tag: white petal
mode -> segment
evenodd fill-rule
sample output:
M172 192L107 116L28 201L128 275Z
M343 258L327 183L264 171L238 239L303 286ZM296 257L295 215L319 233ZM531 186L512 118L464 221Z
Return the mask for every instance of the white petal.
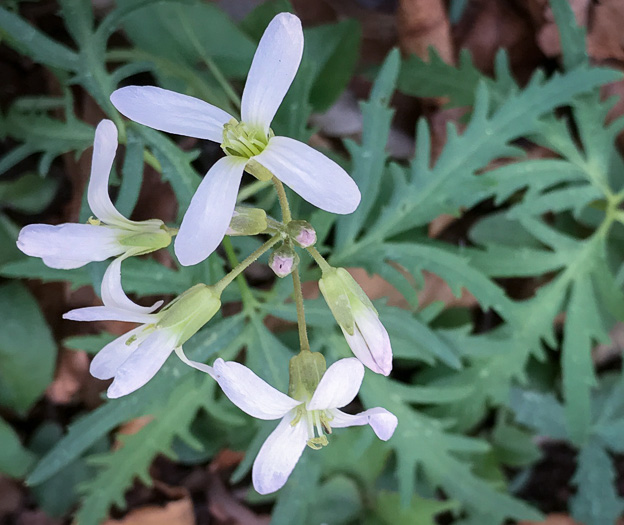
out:
M214 377L228 398L243 411L258 419L269 420L281 418L300 403L279 391L264 381L248 368L238 363L231 361L226 362L221 359L217 359L214 364Z
M210 375L211 377L215 378L214 368L208 365L188 359L184 352L182 346L175 348L176 355L186 364L194 368Z
M88 224L65 223L60 225L34 224L24 227L20 232L17 242L18 248L27 255L42 258L48 267L64 269L78 268L92 261L101 261L124 252L126 248L119 243L118 238L120 234L118 229Z
M382 440L386 441L392 437L398 423L398 420L395 415L383 408L377 407L355 415L347 414L335 408L332 412L334 418L330 423L331 427L336 428L341 428L355 426L370 425L377 436Z
M150 307L145 307L138 305L129 299L123 290L121 280L121 265L122 259L118 258L113 261L107 269L104 275L101 286L101 292L102 300L105 306L117 309L125 310L129 312L148 314L152 312L164 303L159 300Z
M138 347L124 362L116 371L115 378L107 392L108 398L117 398L131 393L147 383L160 369L174 349L176 336L167 330L157 329L140 343Z
M253 486L259 494L268 494L276 491L283 487L305 448L308 436L306 427L301 421L293 427L290 423L293 417L290 413L284 417L280 423L263 444L253 465L252 474Z
M185 266L197 264L205 259L215 250L222 240L229 225L236 202L237 195L244 167L248 160L227 156L217 161L205 176L193 197L181 225L175 241L175 252L180 263Z
M145 329L143 325L124 334L102 348L93 359L90 366L90 371L91 375L99 379L105 380L114 377L118 368L123 364L138 347L140 343L144 338L139 337ZM131 341L128 345L129 339Z
M134 312L119 308L103 306L94 306L75 309L69 311L62 315L64 319L79 321L103 321L110 320L148 324L155 323L158 319L158 314L149 314L138 312Z
M266 149L254 159L270 171L280 180L303 198L315 206L326 211L338 214L348 214L353 212L359 204L361 196L358 187L352 178L337 164L321 153L303 143L290 138L277 136L270 139L269 143Z
M118 144L118 132L112 121L104 119L96 128L90 178L88 188L88 202L92 212L101 220L109 224L114 224L122 226L129 222L122 214L118 212L112 203L108 191L108 182Z
M233 118L226 112L199 99L153 86L128 86L117 90L111 95L110 99L114 106L124 115L134 121L152 128L170 133L214 141L221 143L224 125Z
M322 410L342 407L348 404L354 399L358 392L364 376L364 368L360 362L354 358L349 358L337 361L327 369L320 381L311 399L307 405L307 410Z
M281 13L274 17L266 29L259 43L249 72L242 97L241 108L242 121L255 127L262 128L266 134L274 117L295 76L301 60L303 51L303 34L300 21L296 16L289 13Z
M389 337L385 328L374 311L368 308L364 308L354 312L355 326L354 334L350 335L343 329L343 333L351 349L358 359L366 366L373 371L388 376L392 369L392 351Z

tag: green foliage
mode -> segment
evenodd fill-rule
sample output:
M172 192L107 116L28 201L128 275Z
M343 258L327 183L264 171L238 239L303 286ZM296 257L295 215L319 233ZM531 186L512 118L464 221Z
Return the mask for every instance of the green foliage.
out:
M382 406L397 415L400 424L390 442L379 442L370 428L336 430L323 451L306 450L284 489L276 495L271 523L433 524L440 513L450 513L468 523L498 524L510 519L539 519L539 512L509 492L504 467L529 468L541 457L534 435L570 442L579 449L570 511L586 525L612 523L624 508L614 485L616 473L610 454L623 453L624 412L622 376L597 372L591 353L596 343L607 342L615 322L624 318L622 210L624 162L615 143L624 121L604 122L613 101L600 101L599 88L622 77L618 72L589 64L582 28L576 26L568 1L550 1L563 45L562 70L548 76L538 70L524 87L513 79L504 50L498 54L492 79L478 70L464 49L456 66L447 64L432 50L428 62L391 51L382 65L367 100L361 103L363 127L361 139L343 141L348 158L332 153L356 180L363 198L355 214L336 217L293 201L293 215L309 220L319 233L317 246L333 265L358 266L381 276L401 293L402 309L381 299L374 303L394 345L394 379L367 373L356 405ZM56 177L43 178L61 153L79 155L93 143L93 127L76 117L72 95L82 88L119 128L124 157L114 203L128 216L137 202L146 161L172 186L181 220L206 168L201 144L182 150L177 138L123 120L107 100L112 91L138 73L150 73L158 85L196 96L237 115L246 74L260 36L275 13L292 8L286 0L267 1L237 25L213 3L124 0L99 21L87 1L60 0L61 16L73 45L57 42L10 10L0 7L0 34L7 45L54 72L64 95L17 98L0 119L0 134L13 142L0 161L0 173L12 171L0 184L0 206L10 214L43 214L60 187ZM172 356L152 381L133 394L74 417L63 436L59 428L38 430L25 448L19 432L8 422L26 415L52 379L57 346L33 295L17 279L99 286L106 262L68 271L47 268L40 260L16 253L17 226L4 215L0 218L0 275L9 281L0 285L0 403L11 412L0 423L0 471L28 482L39 505L51 515L61 515L78 502L77 522L102 523L112 506L125 507L124 494L136 479L151 485L149 467L159 453L190 463L204 462L223 446L247 452L230 481L246 485L253 460L275 422L252 422L219 393L214 382ZM214 320L185 345L189 358L210 363L217 357L242 360L262 378L286 392L288 363L298 336L290 323L297 319L290 280L281 280L270 290L233 284L223 293L223 303L241 303L242 313ZM302 65L272 125L276 133L307 141L313 132L308 123L311 113L327 110L348 86L359 58L360 29L356 21L348 20L306 29ZM407 165L392 161L386 149L394 111L390 103L395 88L410 96L447 98L449 107L467 107L463 128L448 126L445 146L434 159L430 125L422 118L416 128L416 157ZM139 296L175 296L202 280L212 285L229 269L217 253L195 268L172 268L147 257L123 262L123 288ZM332 359L351 356L322 297L304 302L312 347ZM458 217L479 203L483 205L460 246L427 236L426 227L443 213ZM468 290L479 308L447 308L439 302L421 309L420 292L428 283L427 272L439 276L457 296ZM93 354L114 338L107 333L65 337L64 346ZM110 449L110 434L126 421L142 416L153 419L135 435L113 438L119 446ZM243 188L250 202L273 205L262 183ZM526 159L524 144L536 144L551 151L554 158ZM20 172L20 161L39 154L38 174ZM303 280L317 280L319 272L302 253ZM107 42L114 32L123 32L131 44L116 49ZM237 239L234 243L242 258L259 242ZM521 294L510 293L508 277L525 284ZM451 1L452 17L459 18L466 2ZM268 316L285 321L278 330L269 329ZM273 502L249 493L249 501Z
M0 454L0 472L14 478L20 478L24 476L29 469L34 459L34 455L23 447L18 436L10 425L4 419L0 419L0 440L3 445Z
M49 329L36 301L25 286L17 282L0 285L0 315L2 319L2 330L0 330L0 404L22 413L28 410L43 392L51 380L55 364L57 349Z

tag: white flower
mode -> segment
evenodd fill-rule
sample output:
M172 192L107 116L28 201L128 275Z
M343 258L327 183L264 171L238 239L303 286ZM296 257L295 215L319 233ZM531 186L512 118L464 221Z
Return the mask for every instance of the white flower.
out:
M263 444L253 465L252 474L253 485L261 495L277 491L284 485L306 446L317 449L329 443L325 434L331 433L332 428L339 428L369 424L380 439L387 440L392 436L397 425L397 418L385 409L377 407L355 415L350 415L338 409L350 403L358 393L364 374L364 368L356 358L341 359L328 368L322 376L314 381L312 388L307 388L311 383L293 377L293 365L291 360L291 396L286 395L271 386L246 367L236 362L226 362L218 358L211 369L205 365L197 367L212 375L230 400L245 412L256 418L266 420L282 419L277 427ZM316 355L308 352L306 358ZM297 386L293 387L293 378ZM198 363L188 362L193 366Z
M176 298L158 313L153 312L164 303L159 301L150 307L142 307L131 301L123 291L121 283L121 259L117 258L109 265L102 282L101 293L104 306L89 307L72 310L62 316L66 319L81 321L115 320L142 324L107 345L96 355L91 364L90 371L94 377L104 380L115 377L107 392L108 398L117 398L133 392L148 382L158 371L174 349L178 348L200 329L218 310L220 306L219 296L211 288L204 285L196 285Z
M344 268L332 268L324 271L319 283L319 288L341 329L353 353L364 365L375 372L388 376L392 369L392 350L390 341L387 331L379 319L377 311L362 289L349 273Z
M223 237L230 221L242 175L245 169L260 179L268 180L272 174L312 204L327 211L342 214L352 213L359 204L360 194L356 184L342 168L322 154L305 144L290 138L273 135L270 125L296 74L303 53L303 35L300 20L292 14L282 13L274 18L267 28L256 51L243 94L241 108L242 121L238 122L226 112L198 99L155 87L128 86L112 93L111 101L120 112L134 121L162 131L220 142L226 155L209 170L192 199L175 242L175 251L181 264L190 265L200 262L216 249Z
M102 120L96 128L91 173L88 189L88 203L97 219L90 219L89 224L66 223L59 225L35 224L24 227L20 232L17 242L18 248L29 256L40 257L46 265L53 268L68 269L77 268L93 261L101 261L117 256L127 257L151 252L170 245L171 237L161 220L131 221L118 212L111 201L108 192L108 181L117 148L117 129L110 120Z

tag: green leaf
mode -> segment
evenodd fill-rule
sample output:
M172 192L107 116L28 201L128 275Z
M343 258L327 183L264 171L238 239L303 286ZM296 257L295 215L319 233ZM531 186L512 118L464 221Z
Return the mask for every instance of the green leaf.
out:
M133 12L126 17L123 24L126 33L136 47L167 58L173 61L180 61L195 68L203 61L203 55L210 57L226 76L238 79L245 79L256 47L249 37L237 27L223 11L214 5L201 2L165 2L151 4ZM140 2L140 0L120 0L117 5L124 8Z
M122 398L109 401L70 425L68 432L36 466L26 482L31 485L37 485L49 478L80 455L101 437L125 421L150 413L150 407L164 403L183 376L195 372L176 358L171 357L152 380L138 391ZM225 352L230 345L238 348L236 341L243 324L243 316L234 316L213 324L202 330L184 346L190 358L199 361L204 361L218 352Z
M438 360L446 365L457 369L461 367L457 349L427 325L407 311L396 307L378 306L377 308L381 321L388 332L393 346L393 354L395 358L413 360L421 360L431 365Z
M608 523L614 523L624 510L624 500L618 495L615 485L617 475L608 453L594 440L590 440L580 451L577 459L578 465L573 480L578 487L578 491L573 497L571 503L571 509L574 519L586 525L600 525Z
M16 281L0 286L0 316L3 320L0 330L0 404L13 408L20 412L26 412L39 397L52 380L56 358L57 348L49 328L35 300L26 287Z
M436 515L445 512L457 510L460 508L459 502L451 500L443 501L423 498L417 495L413 496L407 507L401 504L399 494L387 491L381 491L377 497L375 507L375 513L382 523L388 525L436 525Z
M459 65L455 66L445 63L438 53L434 48L429 48L429 61L425 61L415 55L410 55L403 63L398 81L398 89L406 94L418 97L440 97L444 96L450 99L446 107L460 107L473 105L477 88L480 82L485 82L492 95L493 103L496 106L505 101L506 96L514 92L516 85L509 68L506 52L502 50L497 54L495 64L496 78L492 79L486 76L475 67L468 49L462 49L459 56Z
M176 144L159 132L144 126L137 125L136 129L150 147L161 165L163 179L171 184L178 201L178 218L181 220L201 180L191 163L198 155L193 152L183 152Z
M285 486L279 493L277 501L272 513L271 525L291 525L295 523L305 523L308 510L313 503L310 493L316 492L321 473L319 451L305 450Z
M513 389L510 402L510 405L514 412L516 421L532 429L541 434L549 437L555 440L563 440L567 439L567 430L565 424L563 408L553 395L518 389Z
M93 144L94 132L93 127L77 119L73 113L73 102L70 92L67 91L64 98L42 97L23 97L15 101L11 106L7 114L5 123L8 135L18 141L23 143L19 148L18 155L15 149L0 159L0 173L4 173L15 164L27 156L34 153L42 153L38 170L40 175L47 174L50 164L54 158L64 153L73 152L79 154ZM65 121L60 120L49 115L50 110L64 109Z
M502 521L504 518L529 519L540 519L539 514L528 505L508 495L496 491L484 480L476 476L472 471L468 457L472 454L482 454L490 448L486 443L476 439L451 434L444 431L440 422L414 411L397 396L392 395L387 387L389 380L372 374L367 375L359 393L366 406L383 406L397 416L399 424L393 436L388 443L395 451L397 457L399 488L401 502L406 506L412 500L414 489L414 470L418 467L432 486L443 487L446 494L468 508L476 509L488 516L491 523Z
M409 173L398 167L394 167L394 189L392 195L367 235L354 245L342 249L334 257L341 261L352 257L353 253L367 250L389 237L427 223L441 213L454 213L461 206L470 206L483 197L487 180L473 175L495 158L518 156L519 150L509 142L538 130L538 117L563 104L568 104L577 95L590 91L601 84L615 80L620 75L610 70L582 68L544 81L540 74L536 74L524 90L509 96L493 113L491 94L485 84L480 84L472 117L464 133L459 136L453 127L449 128L447 143L433 168L429 167L430 151L430 139L428 126L422 120L418 128L417 152Z
M549 3L552 10L559 35L564 67L568 70L585 65L589 62L588 54L586 48L586 29L577 25L574 13L569 2L562 0L550 0Z
M78 55L74 51L50 38L35 28L18 15L0 7L0 29L17 48L37 62L53 67L73 71L78 67Z
M345 20L334 24L328 24L312 28L305 31L305 41L304 54L316 67L315 81L311 91L309 101L316 112L326 111L336 100L345 89L354 72L359 55L359 48L361 36L360 24L354 20Z
M249 336L248 342L247 365L272 386L283 392L287 392L288 388L288 365L290 358L294 355L291 349L287 347L270 331L266 327L258 317L251 317Z
M4 419L0 418L0 441L2 444L0 451L0 472L14 478L22 478L28 471L35 458L32 453L23 447L17 434L9 424Z
M400 62L400 56L399 51L395 49L387 57L382 66L374 85L368 102L361 103L363 118L363 130L361 146L351 141L345 142L352 157L352 165L351 174L361 193L362 199L357 209L352 214L341 217L337 222L336 235L336 245L340 246L354 241L355 237L364 226L365 221L371 211L379 193L387 157L385 149L387 142L394 110L389 108L390 100L394 90Z
M106 345L118 337L119 336L105 332L101 332L103 333L90 335L66 337L63 341L63 347L73 350L84 351L90 354L95 354Z
M0 266L0 275L12 278L38 279L44 282L48 282L67 281L71 283L73 289L92 284L88 271L85 267L69 270L54 269L46 266L41 259L32 257L22 257L17 260L9 262Z
M30 214L40 213L49 206L56 194L59 186L58 180L50 178L43 178L33 173L27 173L14 180L0 182L0 208L6 207Z
M130 217L138 199L143 180L144 154L144 142L142 138L132 127L128 127L126 131L126 141L124 161L122 169L122 179L117 198L114 205L123 216Z
M149 468L155 456L159 453L174 458L172 447L174 438L179 437L198 448L200 445L192 435L189 428L199 410L210 402L211 393L215 387L214 381L206 375L198 376L194 375L176 382L166 401L151 405L150 410L153 420L135 434L121 437L122 446L110 453L92 456L87 461L98 468L97 474L79 487L82 494L81 505L76 515L77 521L85 525L97 525L103 521L112 505L122 509L126 506L124 494L136 477L148 486L152 484Z

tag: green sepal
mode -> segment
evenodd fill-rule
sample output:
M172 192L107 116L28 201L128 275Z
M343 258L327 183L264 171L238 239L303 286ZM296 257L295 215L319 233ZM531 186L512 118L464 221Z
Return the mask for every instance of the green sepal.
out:
M298 400L309 400L314 393L322 377L326 370L326 364L324 356L317 352L304 351L290 359L289 366L289 374L290 378L289 387L289 396Z

